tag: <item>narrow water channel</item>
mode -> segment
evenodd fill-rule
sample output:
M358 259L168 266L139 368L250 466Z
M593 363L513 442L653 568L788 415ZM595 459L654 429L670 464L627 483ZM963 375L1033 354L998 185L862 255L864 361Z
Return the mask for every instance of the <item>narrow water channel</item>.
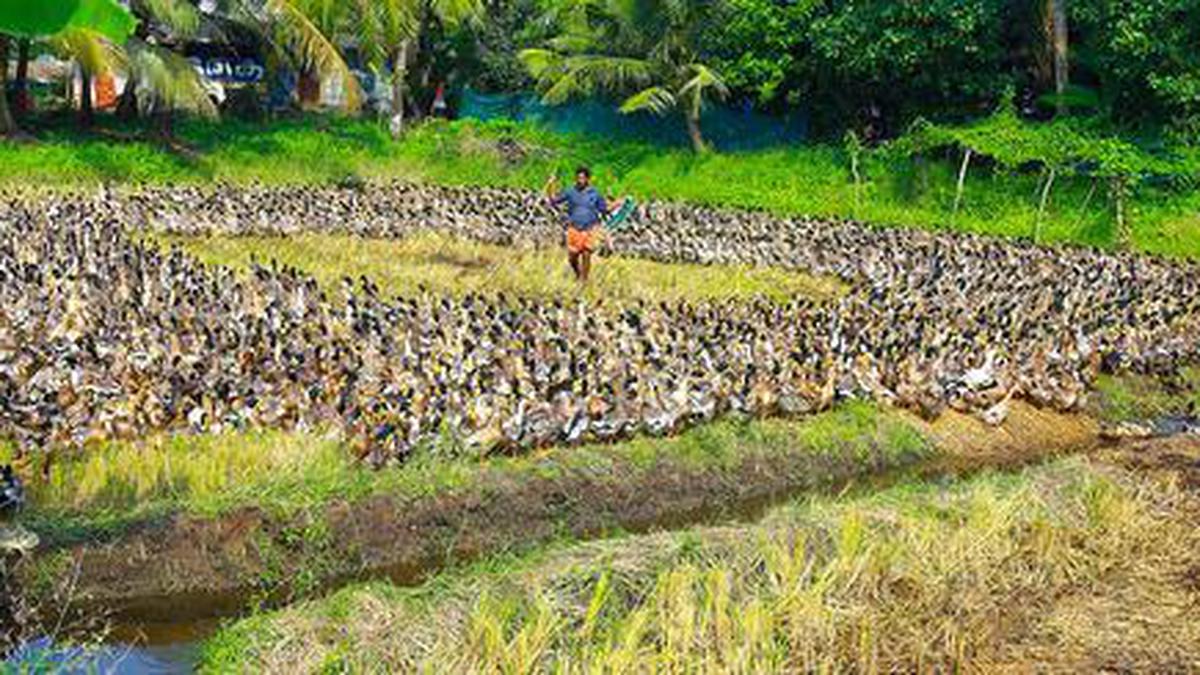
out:
M101 671L122 675L160 675L193 672L196 666L202 641L217 631L222 621L221 617L180 622L136 621L116 624L109 637L114 646L124 653L118 653L119 660L113 664L113 669Z

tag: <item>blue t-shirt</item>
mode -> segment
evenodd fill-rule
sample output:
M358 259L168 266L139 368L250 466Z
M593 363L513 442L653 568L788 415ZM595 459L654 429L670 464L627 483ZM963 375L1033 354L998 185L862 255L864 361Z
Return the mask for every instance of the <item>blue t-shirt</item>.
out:
M608 210L605 200L594 186L589 186L582 191L573 186L562 191L552 202L556 205L568 204L569 212L568 218L571 224L577 229L587 231L600 222L602 214Z

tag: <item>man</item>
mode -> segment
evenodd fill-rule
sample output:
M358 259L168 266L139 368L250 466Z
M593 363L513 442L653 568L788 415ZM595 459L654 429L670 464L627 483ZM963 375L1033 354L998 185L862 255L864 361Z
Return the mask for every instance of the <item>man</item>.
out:
M436 89L430 112L431 117L449 119L449 107L445 95L445 87L444 83L439 83Z
M565 205L569 208L565 225L565 240L568 252L569 263L579 283L587 283L590 274L591 256L602 235L602 218L608 211L607 203L597 189L591 185L591 173L589 167L581 166L575 172L575 182L573 186L556 194L550 194L551 203L556 206ZM552 191L557 179L552 177L548 188Z

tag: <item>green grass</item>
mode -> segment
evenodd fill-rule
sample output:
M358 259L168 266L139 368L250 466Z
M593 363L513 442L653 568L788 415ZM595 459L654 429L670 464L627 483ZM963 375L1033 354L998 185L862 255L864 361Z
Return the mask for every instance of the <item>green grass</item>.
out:
M966 670L1002 664L1021 672L1044 658L1040 645L1066 670L1087 669L1080 660L1107 651L1129 663L1162 657L1161 640L1169 635L1173 652L1194 655L1200 640L1189 613L1172 610L1189 596L1174 580L1175 567L1186 567L1198 538L1175 487L1151 487L1145 479L1081 459L1069 459L1014 474L990 474L953 484L913 482L866 496L816 498L780 508L758 524L625 537L591 544L564 545L445 574L419 589L399 589L382 582L348 587L329 597L236 622L205 643L203 672L654 672L806 672ZM1078 606L1114 600L1153 629L1133 631L1117 616L1077 616ZM1136 592L1114 597L1126 584Z
M403 465L374 471L358 463L338 441L315 434L256 431L211 436L184 436L152 438L134 443L114 443L54 462L49 480L26 475L30 506L23 516L25 523L50 542L75 541L118 531L132 524L176 513L213 517L252 505L285 519L302 512L317 513L336 498L352 502L378 493L412 501L514 480L528 480L578 471L624 480L630 477L611 470L617 464L644 470L666 461L685 467L729 469L753 455L791 453L861 462L865 474L879 469L878 460L897 465L931 453L927 440L900 415L865 404L852 404L803 420L726 421L691 430L670 439L639 438L618 444L549 450L526 456L477 459L424 453Z
M1096 381L1091 413L1099 419L1110 422L1153 422L1161 418L1190 414L1200 414L1200 367L1183 368L1179 376L1168 382L1158 378L1128 374L1118 376L1103 375Z
M337 289L344 274L366 275L387 295L414 295L420 287L439 293L493 292L502 291L526 296L571 298L580 295L580 287L574 280L563 255L555 250L493 246L426 232L399 240L365 238L351 235L299 234L284 238L252 236L159 237L166 244L177 245L207 263L245 268L253 257L261 261L273 259L313 275L327 290ZM614 257L595 260L591 282L582 292L593 299L639 300L710 300L743 299L759 296L782 302L800 295L820 300L833 297L842 287L837 281L776 268L757 268L741 265L667 264L644 260Z
M567 175L577 163L590 163L603 190L655 198L770 210L777 213L851 217L870 222L1031 238L1035 229L1039 176L994 173L982 166L968 177L962 211L953 213L956 162L931 160L922 166L868 157L862 168L867 180L860 191L850 181L847 158L840 147L816 144L762 151L697 156L686 150L557 135L526 125L463 122L431 124L411 131L402 142L393 143L379 123L312 117L257 126L229 120L216 125L193 121L180 126L180 138L193 152L180 153L125 136L95 135L82 138L73 132L47 131L33 144L0 144L0 183L63 186L110 182L120 183L203 182L332 183L349 178L402 179L453 184L483 184L540 188L551 171ZM1150 252L1193 257L1200 255L1200 195L1144 188L1128 205L1135 248ZM1095 190L1088 179L1067 177L1056 182L1041 240L1103 246L1114 245L1115 227L1111 205L1102 186ZM500 150L497 140L512 140L521 150L519 158Z

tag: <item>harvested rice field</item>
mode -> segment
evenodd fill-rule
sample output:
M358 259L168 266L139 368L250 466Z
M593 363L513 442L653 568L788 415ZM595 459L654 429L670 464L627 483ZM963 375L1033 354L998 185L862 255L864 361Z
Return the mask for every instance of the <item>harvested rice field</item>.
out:
M761 296L780 303L792 298L833 299L845 288L836 278L812 276L799 271L746 265L710 265L663 263L636 258L606 257L586 288L580 288L573 278L564 253L542 247L498 246L432 232L422 232L400 239L377 239L351 235L302 233L285 237L249 236L162 236L162 245L179 247L206 263L245 268L254 261L273 261L303 270L327 288L336 288L345 276L368 276L386 295L413 295L423 290L457 296L501 292L528 297L570 299L582 296L592 302L749 300Z

